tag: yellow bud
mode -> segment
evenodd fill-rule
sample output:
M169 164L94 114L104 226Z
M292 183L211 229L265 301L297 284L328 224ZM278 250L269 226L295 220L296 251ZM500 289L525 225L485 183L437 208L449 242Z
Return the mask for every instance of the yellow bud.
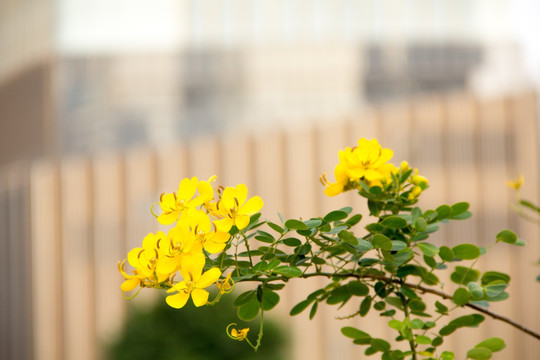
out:
M404 173L410 170L411 169L407 161L402 161L400 165L400 169L402 173Z
M422 188L419 186L415 186L411 191L408 196L409 200L412 200L418 198L418 197L421 193L422 192Z
M411 180L413 184L418 185L422 184L428 185L429 182L428 179L422 176L419 175L415 175L411 177Z
M513 188L517 190L521 188L522 184L523 186L524 179L522 175L520 175L518 179L514 181L508 180L506 181L506 185L511 188Z

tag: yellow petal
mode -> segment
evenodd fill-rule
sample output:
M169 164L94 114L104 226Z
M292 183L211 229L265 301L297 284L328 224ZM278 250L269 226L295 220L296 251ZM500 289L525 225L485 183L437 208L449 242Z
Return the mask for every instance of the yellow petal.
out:
M203 289L196 289L198 288L194 289L193 290L191 294L192 299L195 306L199 307L206 304L208 302L209 292Z
M179 211L174 211L176 212L169 212L160 214L157 218L158 222L163 225L170 225L172 224L178 219Z
M136 288L140 283L139 279L135 278L133 278L131 279L125 280L121 285L121 290L125 292L131 291L132 290Z
M197 281L201 276L202 271L205 263L205 257L201 252L196 254L182 257L182 261L180 271L185 281L186 280Z
M239 205L243 204L246 201L247 197L248 190L245 184L238 184L236 187L236 192L235 197L237 198Z
M189 293L183 292L185 291L181 291L176 294L172 295L166 297L166 301L168 305L172 307L177 309L181 308L186 304L188 299L189 299Z
M250 219L251 218L247 215L242 215L240 214L235 217L234 222L237 228L241 230L248 226Z
M190 178L192 179L185 178L180 182L178 192L178 198L183 200L188 201L192 198L197 190L198 181L197 177Z
M199 288L205 288L211 285L217 281L221 275L221 271L217 268L211 268L203 274L200 278L196 283L196 287Z
M218 230L224 232L228 232L234 224L233 220L230 218L227 217L216 221L213 222Z
M248 215L252 215L260 211L264 204L262 199L258 196L255 196L250 199L239 209L239 213L242 214Z
M210 241L206 241L204 244L204 248L207 252L211 254L215 254L221 252L226 247L226 243L220 242L215 242L211 240Z

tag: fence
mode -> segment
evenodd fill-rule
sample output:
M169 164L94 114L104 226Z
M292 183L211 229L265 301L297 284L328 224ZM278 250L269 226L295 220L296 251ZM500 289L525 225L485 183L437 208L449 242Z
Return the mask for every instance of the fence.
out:
M319 175L326 169L331 173L337 161L337 150L354 144L359 137L377 137L383 146L394 149L394 163L407 160L429 178L431 187L423 196L421 204L424 208L466 200L470 202L473 218L465 222L444 225L436 241L443 244L465 241L487 246L493 242L496 232L510 227L529 243L526 248L494 247L478 265L482 270L498 268L511 274L510 300L492 307L496 311L538 330L540 314L537 304L540 286L534 279L540 270L532 265L540 256L539 229L517 217L508 209L512 194L504 185L505 180L523 174L526 180L522 195L537 202L539 197L538 121L535 94L529 94L481 101L467 95L439 97L386 106L346 118L320 122L310 127L298 127L262 134L230 134L217 138L201 138L174 148L142 149L114 155L100 155L8 166L0 171L0 287L0 359L103 359L100 344L115 334L126 315L127 302L120 296L119 287L122 280L116 269L116 263L149 232L155 232L159 226L148 210L162 192L174 191L183 177L196 176L204 179L216 173L223 186L245 182L252 194L260 195L265 201L264 214L275 221L277 210L289 217L309 218L334 208L351 204L365 214L367 206L351 194L326 199L318 182ZM286 313L316 286L318 282L293 281L284 293L274 316L286 320L294 340L290 358L294 360L359 359L364 348L354 345L340 334L339 328L349 325L368 326L374 334L390 337L384 320L376 317L339 321L334 318L354 313L358 304L349 304L339 312L328 306L322 307L314 320L309 321L305 313L289 320ZM508 345L500 357L507 359L534 359L540 351L540 343L499 322L487 319L478 332L464 329L444 345L462 357L467 349L486 337L499 336L506 339ZM141 294L135 301L151 301L153 296Z

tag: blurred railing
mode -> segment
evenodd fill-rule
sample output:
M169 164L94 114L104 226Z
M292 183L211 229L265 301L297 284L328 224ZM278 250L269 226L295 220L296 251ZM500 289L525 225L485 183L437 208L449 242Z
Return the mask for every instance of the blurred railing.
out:
M265 199L264 215L275 221L277 210L287 216L308 218L349 204L366 214L366 205L352 194L326 198L317 179L324 170L333 173L338 149L355 144L359 137L377 137L383 146L394 149L394 164L406 159L430 180L430 188L424 195L420 205L426 208L461 201L470 201L473 218L464 222L444 225L435 240L439 243L471 242L485 246L493 243L496 232L509 227L527 242L527 247L496 246L477 264L480 269L499 269L512 275L509 301L491 307L495 310L539 331L540 317L540 285L534 281L539 269L532 265L540 256L539 229L515 216L508 207L513 195L505 186L505 180L523 174L525 178L523 197L539 202L538 128L536 94L530 94L480 101L468 95L437 97L385 106L346 118L322 120L310 127L296 127L265 134L230 134L215 138L200 138L174 148L142 149L114 155L101 155L14 165L0 169L0 287L0 359L102 359L101 345L115 334L126 315L127 301L121 297L119 286L122 280L116 268L117 261L123 259L131 248L139 245L145 235L160 228L148 209L161 193L175 191L182 177L197 176L204 179L216 173L223 186L245 182L252 193ZM318 283L296 280L288 286L274 315L286 321L293 337L291 360L362 359L363 350L341 335L339 329L350 324L369 328L373 334L393 338L383 319L372 316L339 321L336 317L355 313L358 304L352 302L338 312L329 306L322 306L314 320L308 321L306 313L289 320L287 312L313 289ZM508 346L501 355L503 359L535 359L540 350L540 343L499 322L488 319L479 329L461 330L443 345L463 357L467 349L486 337L499 336L506 339ZM152 301L152 296L141 294L134 302ZM446 291L453 286L446 281Z

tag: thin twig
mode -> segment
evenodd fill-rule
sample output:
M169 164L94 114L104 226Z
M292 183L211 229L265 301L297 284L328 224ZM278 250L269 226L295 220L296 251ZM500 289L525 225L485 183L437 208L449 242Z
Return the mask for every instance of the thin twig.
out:
M390 278L382 275L370 274L340 273L311 273L309 274L303 274L300 278L307 278L319 276L330 278L334 277L347 278L351 277L376 280L380 280L389 283L394 283L401 284L409 288L420 291L423 293L429 293L439 296L444 299L452 299L452 296L448 294L438 290L406 282L402 283L400 279ZM471 308L479 312L506 323L523 332L539 340L540 340L540 334L509 318L496 313L474 304L468 303L463 306ZM244 281L257 281L261 280L270 281L287 281L290 279L285 276L272 276L261 278L257 276L252 278L241 280Z

